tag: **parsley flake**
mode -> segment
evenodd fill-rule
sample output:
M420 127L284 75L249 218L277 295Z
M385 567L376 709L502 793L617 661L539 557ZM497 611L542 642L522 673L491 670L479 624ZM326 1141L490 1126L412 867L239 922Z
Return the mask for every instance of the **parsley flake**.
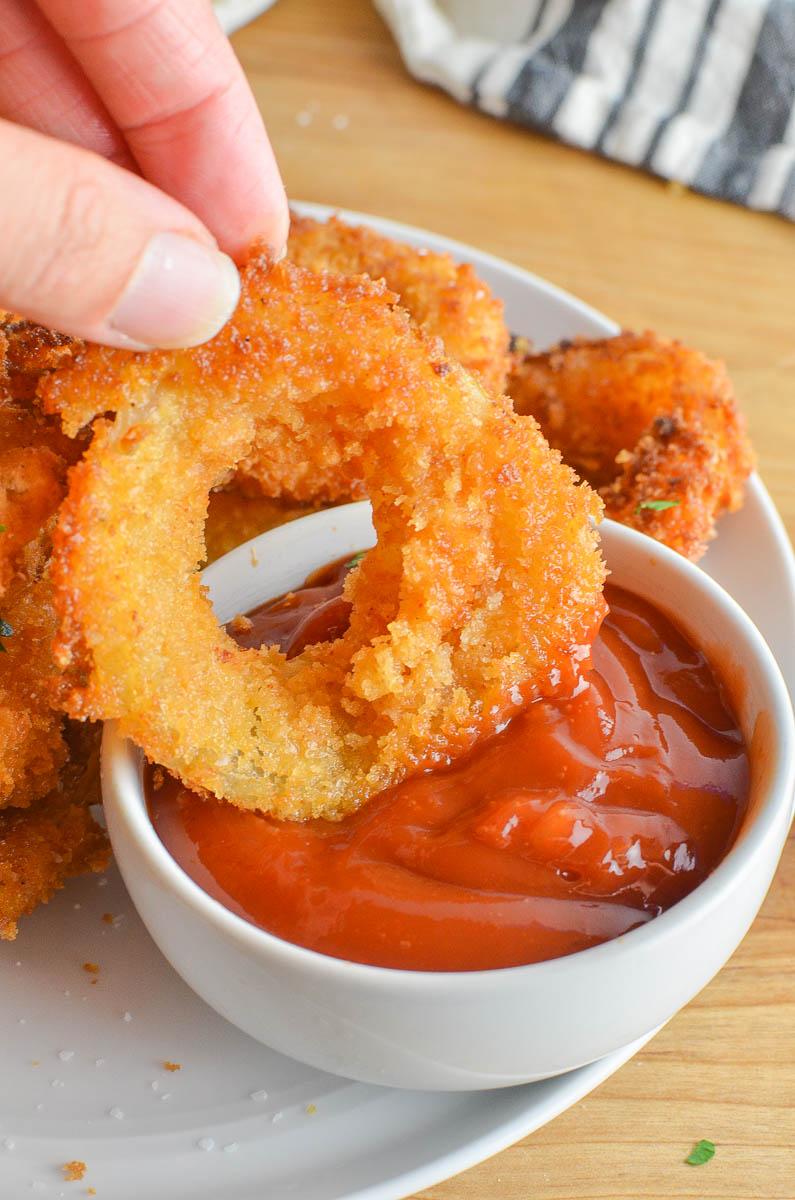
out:
M656 511L662 511L677 506L681 503L679 499L669 500L655 500L643 500L639 502L635 509L635 515L639 514L644 509Z
M715 1147L714 1143L706 1139L701 1139L694 1147L692 1151L684 1161L689 1165L701 1165L709 1161L715 1155Z
M363 551L356 554L351 560L346 563L346 567L349 569L352 569L360 564L367 552Z

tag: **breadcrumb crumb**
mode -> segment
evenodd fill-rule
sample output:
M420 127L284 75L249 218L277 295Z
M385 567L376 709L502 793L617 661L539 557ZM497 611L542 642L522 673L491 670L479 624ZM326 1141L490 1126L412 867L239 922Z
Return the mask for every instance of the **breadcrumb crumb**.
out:
M61 1169L64 1173L64 1177L66 1181L78 1181L83 1179L86 1171L86 1164L80 1160L72 1160L72 1161L62 1164ZM88 1190L93 1193L93 1188Z

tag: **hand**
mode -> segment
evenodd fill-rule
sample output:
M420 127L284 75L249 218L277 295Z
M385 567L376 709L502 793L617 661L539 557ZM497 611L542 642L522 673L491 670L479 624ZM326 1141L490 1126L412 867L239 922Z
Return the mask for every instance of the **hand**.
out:
M277 257L284 251L289 221L285 194L262 120L241 68L205 0L0 0L0 305L47 326L102 343L136 349L195 345L214 335L232 313L240 290L237 269L252 241L263 238Z

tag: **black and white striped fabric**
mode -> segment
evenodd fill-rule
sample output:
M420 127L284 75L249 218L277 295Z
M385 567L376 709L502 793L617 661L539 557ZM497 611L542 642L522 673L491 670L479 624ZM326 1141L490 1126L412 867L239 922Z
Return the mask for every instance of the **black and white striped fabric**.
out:
M566 142L644 169L709 195L795 219L795 0L374 0L392 30L411 73L487 113L543 131Z

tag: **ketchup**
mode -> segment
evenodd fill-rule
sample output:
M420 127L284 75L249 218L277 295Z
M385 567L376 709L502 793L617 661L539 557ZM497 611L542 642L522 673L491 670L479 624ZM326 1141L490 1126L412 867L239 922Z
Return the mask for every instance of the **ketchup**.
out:
M338 958L390 967L442 971L496 968L558 957L616 937L649 920L690 892L724 856L738 831L747 803L750 769L741 733L711 666L664 615L628 592L608 585L609 614L593 647L593 665L570 698L538 701L451 766L422 773L373 797L362 809L340 821L285 822L196 795L154 767L147 789L154 828L174 858L197 883L233 911L286 940ZM350 607L340 594L347 564L335 564L307 580L306 588L263 606L229 629L244 645L278 643L289 657L311 642L333 638L346 628Z

